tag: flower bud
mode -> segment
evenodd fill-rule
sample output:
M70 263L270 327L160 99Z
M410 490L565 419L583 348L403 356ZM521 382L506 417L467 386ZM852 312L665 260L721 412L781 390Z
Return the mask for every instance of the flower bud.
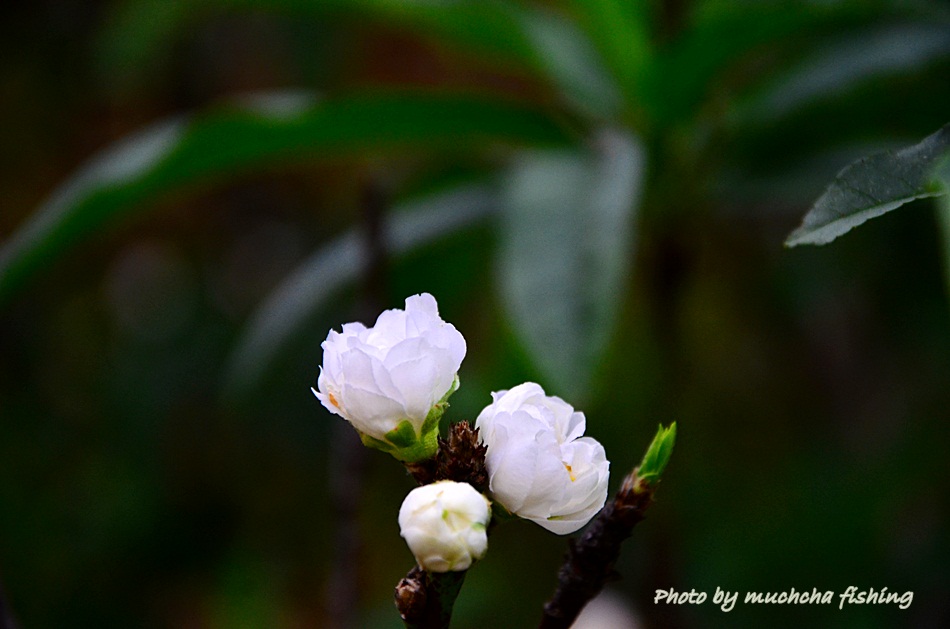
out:
M491 516L490 502L469 484L450 481L441 481L414 489L407 496L400 509L398 519L401 533L420 566L430 572L462 571L468 569L474 561L483 557L487 550L487 525Z
M391 453L401 460L411 462L431 457L437 449L438 422L447 404L447 399L458 387L457 371L466 352L465 340L455 327L440 318L434 296L426 293L406 298L406 310L389 309L379 316L374 327L368 328L360 323L343 324L342 332L331 331L322 345L324 351L323 362L314 392L327 409L349 421L360 433L365 444Z
M487 447L486 464L489 476L489 488L494 499L512 513L532 521L557 534L568 534L584 526L603 506L606 501L609 467L603 446L591 437L582 437L586 424L584 415L559 398L547 396L537 383L525 383L509 390L493 393L493 403L484 409L475 421L482 440Z

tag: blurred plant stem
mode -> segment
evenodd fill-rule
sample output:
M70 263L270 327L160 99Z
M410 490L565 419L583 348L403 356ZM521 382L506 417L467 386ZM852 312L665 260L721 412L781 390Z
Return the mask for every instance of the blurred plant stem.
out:
M329 625L336 629L346 629L357 625L355 616L359 602L359 591L358 586L361 545L358 527L359 501L365 465L365 450L357 435L348 423L341 421L335 423L332 433L329 480L334 528L333 557L329 580L325 594Z
M660 34L663 39L670 41L674 39L680 32L683 28L691 8L689 0L664 0L660 6Z
M12 612L6 600L6 597L1 583L0 586L0 629L17 629L17 625L13 618Z
M334 519L334 552L328 585L325 594L329 625L337 629L345 629L358 626L360 561L361 549L359 526L359 513L366 452L357 434L347 422L338 421L334 424L330 460L329 481ZM361 228L366 255L363 273L360 319L369 325L386 306L386 245L383 234L383 225L387 202L387 193L378 180L371 176L361 194Z

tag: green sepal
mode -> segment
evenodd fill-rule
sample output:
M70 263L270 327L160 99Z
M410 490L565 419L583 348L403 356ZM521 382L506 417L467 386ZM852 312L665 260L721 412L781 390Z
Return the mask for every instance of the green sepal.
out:
M393 448L391 445L383 441L368 435L360 431L357 431L364 446L384 451L385 452L391 452Z
M397 428L389 432L385 436L385 440L397 449L402 449L411 447L418 440L413 426L408 420L404 420L397 425Z
M651 485L658 481L671 457L676 435L676 422L673 422L668 429L660 425L656 435L647 450L637 470L637 478L642 482Z
M439 422L449 404L447 400L459 387L459 379L456 375L450 388L442 398L430 409L421 427L420 433L417 434L413 425L408 419L400 421L396 428L385 434L382 440L360 433L361 442L366 446L389 453L399 460L408 463L412 463L432 458L438 450Z
M409 463L432 458L438 450L438 429L430 430L417 437L412 423L408 420L403 420L381 440L360 432L360 439L364 445L390 454L401 461Z
M403 420L396 428L385 435L385 440L381 440L360 432L360 439L365 446L389 453L400 461L409 462L414 462L431 458L438 449L438 430L425 433L420 437L416 436L413 426L409 420Z

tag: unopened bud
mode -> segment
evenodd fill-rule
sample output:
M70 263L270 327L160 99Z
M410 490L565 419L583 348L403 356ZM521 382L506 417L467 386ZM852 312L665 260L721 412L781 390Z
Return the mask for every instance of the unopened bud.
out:
M401 507L398 519L402 535L420 566L430 572L462 571L468 569L474 561L483 557L487 550L487 525L491 516L490 502L469 484L450 481L441 481L414 489L408 494Z

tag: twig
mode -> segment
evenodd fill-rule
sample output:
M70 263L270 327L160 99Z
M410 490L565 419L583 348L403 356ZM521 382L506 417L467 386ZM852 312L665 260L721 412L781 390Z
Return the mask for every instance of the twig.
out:
M545 605L539 629L568 629L576 619L583 607L600 592L606 582L616 577L613 567L619 555L621 544L630 536L635 525L645 517L645 511L653 501L654 486L638 478L638 467L626 477L614 499L605 506L580 538L571 541L566 559L558 573L558 585L551 599Z

